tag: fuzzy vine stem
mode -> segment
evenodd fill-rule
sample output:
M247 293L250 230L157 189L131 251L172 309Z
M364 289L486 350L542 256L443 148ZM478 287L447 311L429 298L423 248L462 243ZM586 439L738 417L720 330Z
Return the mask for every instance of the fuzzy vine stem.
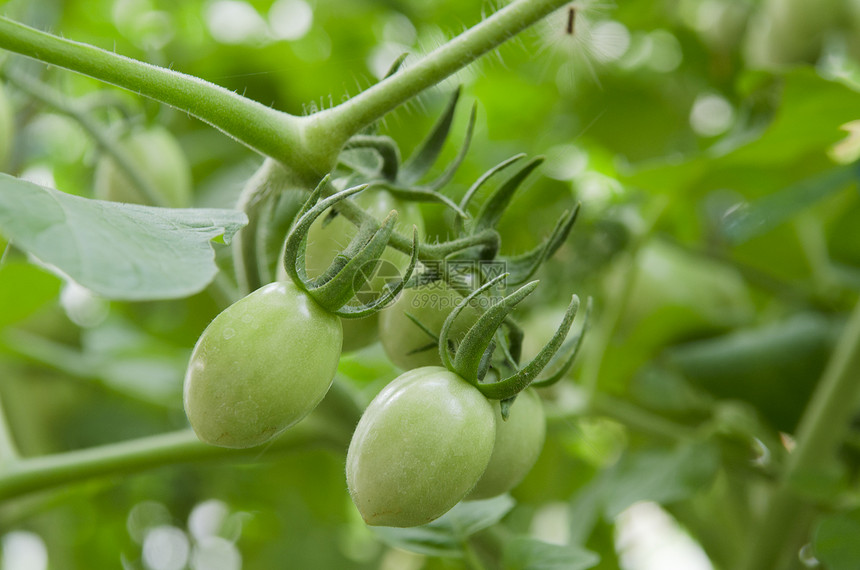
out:
M182 110L217 128L253 149L290 167L309 182L314 182L333 168L339 151L349 137L424 90L434 85L565 4L568 0L517 0L413 64L346 102L333 108L308 117L299 117L278 111L199 78L125 57L90 45L58 37L0 16L0 47L47 63L75 71L132 91Z
M23 458L11 463L0 474L0 502L26 493L53 488L80 481L123 473L129 473L176 463L244 456L260 456L261 448L238 450L212 446L201 442L193 432L189 429L90 448L42 456ZM348 437L342 429L336 429L328 419L311 416L290 429L277 439L266 451L299 449L326 443L339 449L348 444Z
M300 135L296 118L246 98L226 89L193 76L145 63L86 44L55 36L29 27L4 17L0 17L0 47L49 64L60 66L129 90L185 111L230 135L261 153L292 162L297 159L296 152Z
M435 50L413 64L406 66L374 86L333 108L313 116L314 122L311 133L320 132L325 137L337 132L338 137L345 139L380 118L391 110L450 75L532 25L555 10L567 4L568 0L517 0Z
M747 570L762 570L776 568L786 553L786 548L796 536L790 531L791 521L802 520L809 521L810 505L802 500L792 487L792 481L805 473L813 472L832 461L849 425L857 399L860 395L860 385L857 381L857 372L860 368L860 302L858 302L843 332L808 406L801 419L796 432L796 446L788 457L785 469L769 500L763 517L760 521L758 532L753 533L755 539L750 541L746 559L742 569Z
M125 175L132 184L146 199L149 204L159 206L167 206L162 196L136 165L127 152L119 145L117 140L90 115L89 110L78 104L68 100L45 84L22 73L7 69L1 73L11 85L56 111L73 118L94 141L100 150L111 157L120 171Z

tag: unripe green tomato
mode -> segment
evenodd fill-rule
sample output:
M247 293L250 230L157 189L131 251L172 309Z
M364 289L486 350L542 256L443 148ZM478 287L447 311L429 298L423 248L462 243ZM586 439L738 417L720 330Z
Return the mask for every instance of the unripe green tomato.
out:
M11 153L13 141L14 125L14 116L11 105L8 99L4 86L0 83L0 169L4 169L8 163Z
M357 233L357 226L342 216L337 216L324 225L326 214L317 219L308 232L307 246L305 261L308 275L314 277L323 273L333 261L336 254L346 248L350 240ZM381 221L393 210L398 211L398 220L395 226L396 231L411 237L413 226L417 227L419 237L423 237L424 224L418 203L399 200L386 190L365 190L351 198L368 213ZM378 313L361 319L342 319L344 336L343 351L350 352L372 344L378 337ZM382 291L387 278L395 278L404 272L409 263L409 256L390 247L381 256L382 263L378 267L377 273L366 287L378 294ZM286 276L283 266L278 265L278 279L285 280Z
M303 418L316 407L328 391L334 376L341 351L342 333L339 318L325 310L291 282L273 282L253 292L221 312L202 333L192 353L185 380L184 391L185 411L193 429L202 441L224 447L243 448L262 444Z
M184 153L173 135L163 127L158 126L134 132L120 142L120 146L128 155L140 172L157 192L166 206L178 208L187 207L191 204L192 189L190 168ZM107 154L102 154L97 164L94 177L95 197L99 199L121 202L153 205L146 198L118 167L112 158Z
M404 289L396 303L380 312L380 340L385 351L390 360L401 369L408 370L425 366L438 366L442 364L437 346L417 353L413 351L434 342L432 338L411 320L408 315L412 315L431 331L438 336L447 317L453 309L462 299L458 293L440 282L435 282L419 288ZM480 315L481 310L470 304L460 314L455 321L449 335L451 339L458 343Z
M494 449L487 468L476 485L468 495L466 500L473 500L489 498L508 492L521 482L536 463L544 444L546 429L546 419L540 398L535 390L528 389L518 395L512 406L507 420L502 419L498 400L493 403L496 431Z
M468 493L484 472L491 457L495 435L495 424L491 404L477 389L455 374L442 367L425 367L404 373L384 388L368 406L357 426L348 450L346 465L346 478L351 497L366 523L370 525L408 527L428 523L448 511Z

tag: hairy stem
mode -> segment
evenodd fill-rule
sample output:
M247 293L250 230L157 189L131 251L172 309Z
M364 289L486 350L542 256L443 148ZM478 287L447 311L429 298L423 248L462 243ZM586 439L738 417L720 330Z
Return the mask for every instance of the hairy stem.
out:
M517 0L427 55L415 63L400 70L374 86L338 106L313 116L314 121L308 130L309 136L333 136L344 140L424 90L435 85L484 54L492 50L555 10L567 4L569 0Z
M778 568L781 560L789 554L796 559L796 552L786 553L796 536L787 522L800 520L808 524L811 507L792 489L791 482L805 473L813 472L832 461L849 425L860 391L860 385L857 381L857 372L860 368L860 303L858 303L821 378L810 402L802 417L796 433L796 447L789 455L785 469L769 501L755 539L750 541L748 555L742 568L746 570L762 570Z
M7 69L3 73L8 82L30 96L58 112L72 118L90 135L102 152L108 154L113 160L118 168L141 194L149 204L157 206L167 206L165 201L146 176L141 172L127 152L126 153L115 138L95 120L90 116L89 112L42 83L21 73L14 72Z
M292 164L301 164L301 153L299 119L278 111L199 78L131 59L90 45L58 37L0 17L0 47L44 62L78 72L181 109L219 129L261 153Z
M275 449L297 449L319 444L330 444L340 449L347 445L348 437L343 430L334 430L329 422L311 415L276 439L270 447L239 450L217 447L200 442L190 429L91 448L37 457L20 459L0 474L0 501L26 493L43 490L98 477L139 471L165 465L183 462L245 456L255 457Z
M670 440L677 440L692 439L696 434L695 428L667 419L660 415L639 407L632 403L600 393L591 398L588 412L592 414L610 418L621 423L638 432L647 433L659 438Z
M568 0L517 0L408 67L337 107L303 118L280 112L199 78L134 60L90 45L56 37L0 16L0 47L51 64L75 71L129 90L180 109L206 122L261 153L288 165L306 181L313 182L332 169L340 150L349 137L424 90L431 87L565 4Z

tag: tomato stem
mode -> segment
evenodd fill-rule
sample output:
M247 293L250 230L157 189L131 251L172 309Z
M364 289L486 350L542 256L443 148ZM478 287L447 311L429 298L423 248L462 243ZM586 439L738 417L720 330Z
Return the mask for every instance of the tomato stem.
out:
M529 27L550 13L568 3L568 0L517 0L407 67L403 68L360 94L337 106L314 115L306 133L308 137L325 139L334 135L344 140L426 89L435 85L484 54L491 51L510 38Z
M50 64L59 66L129 90L187 112L260 152L301 168L305 159L304 146L300 143L301 133L300 119L246 98L224 88L192 76L132 59L86 44L58 37L0 16L0 47Z
M0 47L44 62L71 70L143 95L189 113L261 153L288 165L308 183L313 183L333 168L339 151L350 137L422 91L438 83L563 5L568 0L518 0L424 57L407 69L401 70L364 92L342 104L308 117L300 117L278 111L219 86L189 75L135 60L86 44L58 37L21 24L0 16Z
M860 304L858 302L851 316L796 430L796 446L788 457L786 466L770 497L758 532L753 533L743 570L762 570L779 567L780 556L786 553L796 556L796 552L787 547L797 537L791 525L786 526L786 521L799 521L805 534L813 511L812 506L802 499L791 486L791 482L804 473L816 470L833 461L839 446L845 436L860 393L860 385L857 381L857 372L860 368Z
M151 436L128 441L44 456L25 458L10 463L0 476L0 501L26 493L62 486L67 484L103 476L134 472L175 463L246 456L255 457L260 455L260 449L238 450L219 447L202 443L191 429ZM295 450L321 444L328 444L342 450L348 443L348 431L335 429L330 421L311 416L290 429L274 441L268 452L274 449L285 450Z

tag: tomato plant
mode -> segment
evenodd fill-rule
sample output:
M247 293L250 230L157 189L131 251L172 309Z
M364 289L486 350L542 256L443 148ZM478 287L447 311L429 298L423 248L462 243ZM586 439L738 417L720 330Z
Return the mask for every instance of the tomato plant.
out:
M166 569L335 568L646 570L676 566L714 570L854 569L860 567L858 415L860 354L860 196L856 191L860 153L858 9L848 2L686 0L677 3L514 0L490 7L468 2L340 2L336 0L10 1L0 21L0 538L2 568L91 568Z

